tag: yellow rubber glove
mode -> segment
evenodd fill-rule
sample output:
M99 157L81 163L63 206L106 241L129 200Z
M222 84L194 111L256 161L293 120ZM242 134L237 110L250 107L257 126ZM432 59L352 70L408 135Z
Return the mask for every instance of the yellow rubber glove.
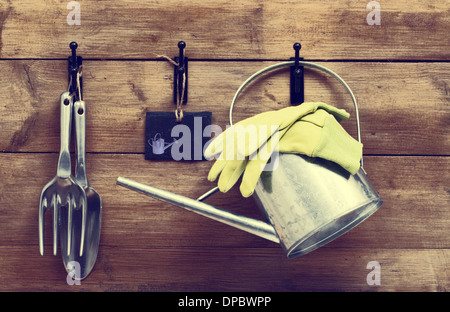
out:
M275 151L282 153L293 153L322 158L337 163L350 173L354 174L360 169L360 161L362 157L362 144L350 136L334 117L324 110L320 109L315 112L305 116L294 124L283 134ZM254 157L246 162L240 187L241 194L245 197L252 195L258 180L266 164L263 157ZM220 185L219 188L228 189L233 186L229 183L228 185ZM226 178L226 172L222 171L219 181L224 173Z
M264 112L243 120L237 123L222 133L209 144L204 154L207 159L211 158L215 155L220 154L220 159L229 160L240 160L252 154L270 138L274 132L283 130L289 127L296 121L306 115L316 111L317 109L321 108L333 114L339 121L349 118L349 114L345 110L336 108L327 104L320 102L307 102L297 106L290 106L279 110ZM256 129L256 137L254 134ZM247 144L239 144L243 142Z
M362 151L363 145L348 134L338 121L334 117L323 110L318 110L316 113L307 115L293 125L286 133L280 142L279 151L286 153L298 153L302 150L306 151L305 155L312 157L317 157L329 160L338 164L353 175L359 170L362 156ZM302 146L302 139L299 137L306 137L304 133L308 133L307 138L308 143ZM314 146L314 149L309 149Z
M340 120L349 118L349 114L344 111L320 102L318 103L305 103L299 106L289 107L278 111L263 113L242 121L224 132L210 144L205 152L205 157L210 158L216 152L222 153L209 172L208 179L213 182L220 175L218 183L219 189L223 192L227 192L237 181L245 170L241 187L241 192L244 197L250 196L263 169L275 148L279 148L277 143L280 137L281 151L313 156L315 148L319 146L317 155L324 155L330 158L326 153L334 154L321 145L328 145L320 141L323 126L327 116L331 116L335 122L340 127L334 116ZM283 138L293 124L295 124L296 134L289 135L283 144ZM255 132L245 131L248 126L256 126L260 131ZM308 123L300 125L295 121L300 118L306 118ZM245 145L237 144L244 139ZM296 140L292 141L295 137L300 137Z

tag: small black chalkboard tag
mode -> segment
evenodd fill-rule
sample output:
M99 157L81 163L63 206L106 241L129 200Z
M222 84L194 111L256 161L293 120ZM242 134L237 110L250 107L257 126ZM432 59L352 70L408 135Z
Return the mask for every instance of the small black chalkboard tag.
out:
M181 123L177 121L174 112L146 112L146 119L145 144L145 160L199 161L206 160L203 155L203 150L206 143L211 139L211 126L212 112L184 112Z

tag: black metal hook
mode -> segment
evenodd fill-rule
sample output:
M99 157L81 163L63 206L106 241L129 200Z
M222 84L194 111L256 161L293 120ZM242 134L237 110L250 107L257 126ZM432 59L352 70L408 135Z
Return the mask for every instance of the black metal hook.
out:
M184 89L183 100L182 104L187 104L188 86L188 57L184 56L184 50L187 44L183 41L178 42L179 52L179 56L174 58L174 61L180 65L174 67L174 90L173 95L174 103L178 105L178 99L181 98L183 90L183 82L184 84Z
M292 105L304 103L304 67L299 64L299 62L304 59L299 57L299 52L301 48L301 44L296 42L293 46L295 53L295 58L291 58L291 60L294 60L294 65L290 69L290 96Z
M74 95L74 100L82 100L78 98L80 97L79 96L77 84L77 75L79 71L79 69L82 64L82 57L76 55L76 50L78 46L79 45L75 42L71 42L69 46L72 51L72 55L68 57L68 79L70 84L69 88L69 92ZM82 77L80 77L80 94L82 94Z

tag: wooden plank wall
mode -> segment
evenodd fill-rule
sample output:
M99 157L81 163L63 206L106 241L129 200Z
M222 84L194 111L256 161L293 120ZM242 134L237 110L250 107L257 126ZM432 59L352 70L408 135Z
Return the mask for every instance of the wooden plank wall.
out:
M81 25L67 25L68 1L52 0L39 2L0 0L0 291L403 291L449 291L449 188L450 12L448 1L380 1L381 25L368 25L366 17L373 9L367 8L368 1L282 1L278 0L106 1L80 0ZM288 259L278 245L115 185L117 177L122 176L195 198L215 185L205 179L212 162L160 162L144 160L145 115L147 111L172 110L173 66L156 55L178 56L178 40L187 42L186 55L190 58L188 111L213 111L213 124L227 126L229 105L239 85L258 69L293 57L293 42L302 42L301 56L336 71L351 86L359 101L365 169L384 202L379 211L353 230L325 246L300 258ZM84 58L84 98L88 106L87 135L87 165L89 181L102 196L103 212L100 250L93 273L78 286L69 286L60 256L51 256L51 228L47 225L45 256L39 256L37 231L38 201L41 189L55 174L59 148L59 96L67 87L67 59L71 40L79 43L78 53ZM289 70L280 70L247 87L237 105L234 118L241 119L256 113L289 106ZM306 70L305 95L307 101L323 101L354 113L350 99L339 83L326 75L313 70ZM236 188L207 200L212 204L256 218L261 217L252 199L241 199ZM371 270L366 267L371 260L380 263L381 283L369 286L366 279ZM354 119L342 123L350 134L356 135Z

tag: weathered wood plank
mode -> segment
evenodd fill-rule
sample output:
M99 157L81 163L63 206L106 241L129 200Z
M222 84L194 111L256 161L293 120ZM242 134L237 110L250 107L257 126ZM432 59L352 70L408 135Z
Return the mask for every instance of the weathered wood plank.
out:
M381 25L368 26L367 17L372 9L367 9L368 1L326 1L319 4L315 1L266 1L256 0L234 1L197 0L186 2L172 0L163 2L130 0L120 2L79 0L81 11L80 25L68 26L67 15L72 11L66 8L69 1L56 0L37 3L29 0L17 1L4 1L0 2L1 58L66 58L68 54L68 43L75 40L79 43L81 55L90 58L154 58L156 54L177 54L177 41L186 40L190 57L200 59L287 59L293 55L292 44L300 40L303 46L302 55L310 59L426 59L445 60L449 58L449 8L446 0L437 0L432 2L414 1L383 1L380 8Z
M358 99L365 154L449 155L449 108L450 63L370 63L362 62L326 63L321 63L340 74L352 88ZM164 61L84 61L84 98L88 105L87 126L87 151L92 152L129 153L144 153L145 115L147 111L171 111L175 108L172 100L172 65ZM0 121L0 151L47 152L57 152L59 148L59 96L67 87L67 66L65 61L40 61L17 60L13 61L0 61L0 113L3 117ZM273 62L190 62L189 100L185 111L213 111L213 122L224 129L228 123L229 104L238 88L251 74ZM283 108L289 105L289 71L283 69L257 81L246 89L236 104L235 119L239 120L267 110ZM306 101L322 101L347 110L352 114L352 119L342 124L355 137L354 111L350 98L343 87L331 77L309 69L306 73L305 92Z
M101 194L103 203L102 246L129 246L164 247L168 246L249 247L269 247L281 249L278 245L174 206L137 193L116 185L117 176L122 176L193 198L197 198L216 185L205 178L212 163L204 162L200 163L156 162L145 161L143 155L120 155L88 154L87 162L88 178L95 189ZM345 235L330 243L331 247L392 248L449 248L448 234L450 227L448 180L442 177L442 172L448 170L450 158L446 157L373 157L365 157L365 167L370 179L384 201L383 206L367 220ZM29 245L37 251L37 232L38 202L41 189L56 173L57 154L32 154L0 153L0 226L2 230L0 245ZM228 193L214 195L207 202L243 215L264 219L252 198L242 199L236 187ZM51 213L48 213L46 236L46 252L51 253Z
M90 276L78 285L69 286L60 256L55 257L48 255L43 257L28 246L0 246L0 255L8 255L0 258L0 276L2 280L0 290L5 291L184 291L192 292L233 291L269 292L316 291L449 291L449 250L429 249L403 249L323 248L301 258L288 259L272 248L206 248L202 247L182 248L105 247L100 250L98 259ZM367 278L373 267L367 267L372 260L380 264L380 285L368 285Z

